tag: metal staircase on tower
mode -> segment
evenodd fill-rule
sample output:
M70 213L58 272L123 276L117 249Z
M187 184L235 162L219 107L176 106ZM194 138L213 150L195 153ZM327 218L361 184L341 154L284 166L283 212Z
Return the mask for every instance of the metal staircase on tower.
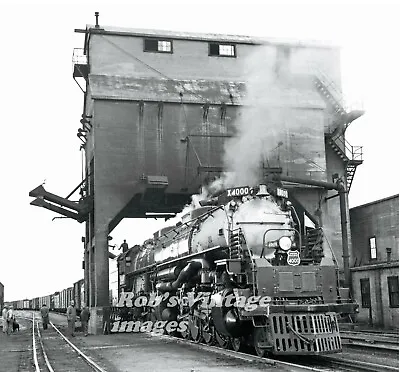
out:
M345 131L353 121L365 114L363 110L350 108L345 105L342 92L327 75L318 69L315 70L314 81L315 86L327 104L332 113L332 120L325 135L325 140L342 160L346 167L346 172L347 192L351 187L357 166L363 163L362 156L362 146L352 146L345 138Z

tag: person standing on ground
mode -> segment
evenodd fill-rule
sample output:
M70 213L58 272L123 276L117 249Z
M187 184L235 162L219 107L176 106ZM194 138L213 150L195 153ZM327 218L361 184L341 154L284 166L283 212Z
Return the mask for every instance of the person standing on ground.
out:
M2 311L2 319L3 325L2 323L3 329L3 333L7 333L7 327L8 329L7 324L8 326L7 321L7 317L8 307L9 306L5 305Z
M82 326L82 330L84 334L84 336L88 336L88 321L90 318L90 313L88 307L84 305L81 312L80 317L81 322Z
M124 241L121 245L119 249L119 250L122 249L122 253L126 253L128 250L129 249L128 244L125 239Z
M7 313L6 317L7 321L7 335L9 335L13 332L14 314L13 307L14 306L10 305L8 310Z
M48 326L49 322L49 309L45 303L44 303L40 311L42 318L43 329L46 330Z
M67 314L68 328L69 334L73 337L75 337L74 331L75 332L76 312L75 303L73 299L70 303L70 305L67 309Z

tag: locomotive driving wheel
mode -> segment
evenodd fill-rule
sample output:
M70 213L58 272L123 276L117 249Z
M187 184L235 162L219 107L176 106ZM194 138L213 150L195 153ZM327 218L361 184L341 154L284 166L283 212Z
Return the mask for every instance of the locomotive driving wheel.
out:
M183 329L183 330L179 332L181 335L183 339L190 339L190 319L189 321L188 317L184 317L180 320L184 320L186 322L187 326L187 327Z
M201 319L195 315L191 315L189 318L189 322L188 324L190 332L190 335L191 339L197 343L201 342L202 336L202 328Z
M268 347L269 343L268 336L265 328L263 327L257 327L254 329L253 338L253 343L257 356L262 357L266 357L268 353L268 349L270 349L270 347Z
M239 352L237 351L242 351L244 345L244 341L242 337L237 337L239 338L231 338L231 342L233 350Z
M213 325L212 325L210 320L209 320L204 324L203 325L202 330L202 334L203 340L206 345L213 345L215 341L215 330Z
M231 341L230 337L224 335L215 330L215 337L218 345L221 347L225 349L230 349L231 347Z

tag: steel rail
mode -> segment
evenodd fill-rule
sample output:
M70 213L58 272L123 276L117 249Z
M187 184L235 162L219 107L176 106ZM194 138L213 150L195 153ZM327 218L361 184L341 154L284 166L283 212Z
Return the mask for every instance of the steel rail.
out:
M85 361L85 362L97 372L108 372L102 368L89 357L85 354L77 347L65 337L59 329L51 322L49 322L50 324L65 342L67 342L71 348L79 354ZM36 313L32 312L32 319L23 317L22 318L28 319L32 321L32 336L33 352L33 356L35 367L35 372L41 372L41 370L38 362L36 346L35 331L35 314ZM48 358L42 339L37 320L36 322L37 332L46 365L50 372L55 372L51 365Z
M46 352L44 346L41 335L40 330L38 324L39 323L35 323L37 324L37 331L41 347L43 355L46 365L50 372L54 372L54 371L50 363Z
M32 337L33 355L34 363L36 372L41 372L40 368L38 364L37 353L36 349L35 330L35 314L33 311L32 316Z
M377 334L365 332L356 333L358 332L341 331L342 344L350 347L353 346L386 350L391 351L399 351L399 344L398 335L392 334L391 335L387 334Z
M363 371L381 372L386 372L399 371L399 368L390 366L377 364L358 360L342 359L337 357L329 356L319 356L318 359L334 365L356 369Z
M66 342L92 367L95 371L100 372L108 372L102 368L90 358L90 357L85 354L77 347L65 337L59 329L51 322L50 323L50 324L55 330L64 340Z

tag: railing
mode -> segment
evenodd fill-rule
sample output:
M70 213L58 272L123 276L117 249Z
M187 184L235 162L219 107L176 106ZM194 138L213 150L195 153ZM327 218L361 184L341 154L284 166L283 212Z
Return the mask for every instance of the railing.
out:
M73 50L72 61L73 65L78 64L87 64L87 55L84 54L84 49L82 48L74 48Z
M82 86L82 82L80 82L75 78L83 78L87 81L88 73L88 62L87 55L84 54L84 49L82 48L74 48L72 58L72 65L73 77L76 82L81 90L85 93L85 88L86 87Z
M349 143L343 136L335 136L337 137L332 137L332 140L337 144L337 146L339 142L342 146L338 146L343 149L346 155L346 156L352 160L358 160L362 161L363 151L363 146L354 146Z
M351 101L345 96L340 88L332 79L327 73L323 71L321 67L317 64L313 63L309 63L310 73L313 75L322 83L338 104L340 104L344 111L348 113L354 110L364 110L364 105L363 101L359 100L355 101Z

